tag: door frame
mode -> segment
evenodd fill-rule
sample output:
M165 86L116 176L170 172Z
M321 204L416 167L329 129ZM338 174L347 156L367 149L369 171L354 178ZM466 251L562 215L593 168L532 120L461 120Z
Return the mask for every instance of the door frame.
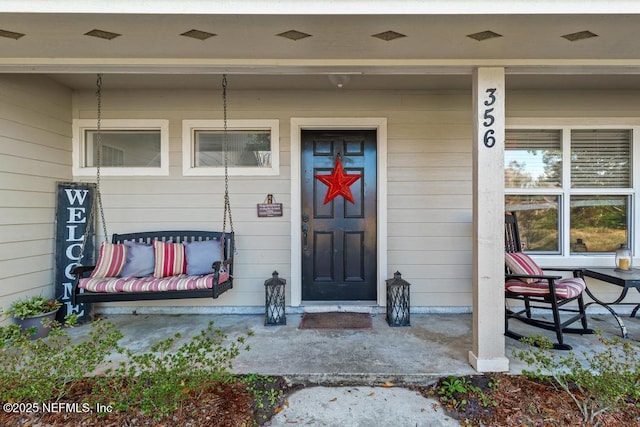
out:
M376 130L377 134L377 267L377 306L386 306L386 297L385 280L388 274L387 267L387 118L290 118L291 182L291 274L290 285L291 299L290 306L297 307L302 304L302 247L300 238L302 225L301 213L301 135L303 130L323 130L327 129L344 130L359 129Z

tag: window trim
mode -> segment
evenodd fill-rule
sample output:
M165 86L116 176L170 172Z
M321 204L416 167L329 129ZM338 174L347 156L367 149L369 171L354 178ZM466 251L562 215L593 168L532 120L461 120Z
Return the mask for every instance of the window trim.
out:
M160 167L118 167L100 166L100 173L104 176L169 176L169 121L164 119L101 119L101 130L160 130ZM91 167L83 166L83 160L85 152L85 131L89 129L94 130L98 129L96 119L73 119L72 127L73 157L72 168L74 176L97 176L97 167Z
M533 254L534 259L542 265L563 267L579 265L584 267L595 266L613 267L612 254L572 254L570 250L571 243L565 233L569 230L570 210L570 195L606 194L625 195L630 196L629 206L630 212L630 240L634 266L640 262L640 204L637 200L640 195L640 169L635 165L640 165L640 117L627 118L507 118L504 130L519 129L555 129L562 130L563 176L561 188L531 189L524 192L520 189L505 188L505 195L534 194L556 194L561 195L560 217L562 234L560 238L561 254ZM631 146L631 172L632 176L631 187L623 189L589 188L571 189L564 184L569 182L571 172L569 165L570 155L571 129L630 129L632 141Z
M236 176L276 176L280 173L279 168L280 164L279 157L279 119L236 119L227 121L227 130L269 130L271 135L271 167L267 168L255 167L239 167L229 166L228 171L229 175ZM195 167L193 160L195 156L194 148L195 144L194 136L195 131L210 130L215 130L219 131L224 129L224 121L217 119L207 119L203 120L182 120L182 140L183 176L224 176L224 167Z

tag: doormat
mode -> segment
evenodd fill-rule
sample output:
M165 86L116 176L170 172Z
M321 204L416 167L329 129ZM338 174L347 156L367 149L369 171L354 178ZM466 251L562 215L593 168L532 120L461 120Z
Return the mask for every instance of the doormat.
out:
M372 324L371 315L367 313L341 312L329 312L325 313L304 313L298 329L372 329Z

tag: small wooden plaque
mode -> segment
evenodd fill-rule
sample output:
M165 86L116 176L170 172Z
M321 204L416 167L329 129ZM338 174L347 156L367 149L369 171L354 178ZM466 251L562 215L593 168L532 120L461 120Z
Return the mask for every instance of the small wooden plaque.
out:
M283 216L283 207L282 203L261 203L257 205L257 211L258 217L279 217Z

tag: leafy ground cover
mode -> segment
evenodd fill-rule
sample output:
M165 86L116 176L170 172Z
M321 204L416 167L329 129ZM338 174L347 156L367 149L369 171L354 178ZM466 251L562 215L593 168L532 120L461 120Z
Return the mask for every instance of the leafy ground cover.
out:
M563 352L553 351L550 339L541 336L522 339L528 347L513 351L514 357L527 363L528 367L521 375L496 374L479 376L442 378L434 387L421 391L438 397L443 406L464 425L503 426L640 426L640 363L637 357L640 347L634 341L615 338L606 338L597 332L597 337L601 344L598 348L579 353L573 351Z
M67 426L161 426L167 427L234 426L255 426L262 425L278 412L284 403L287 395L293 388L280 377L267 377L242 376L225 383L213 384L205 390L193 390L186 392L181 404L172 412L164 414L157 411L144 412L138 407L134 407L113 409L113 402L104 402L100 408L96 405L85 406L87 394L96 387L96 383L90 378L76 384L56 406L43 407L41 404L39 410L27 411L27 408L16 405L16 411L0 411L0 426L36 426L40 427ZM109 404L113 411L108 412L104 410Z
M433 386L417 388L423 395L431 397L437 396L447 413L460 421L461 425L472 426L590 426L624 427L640 425L640 411L637 400L626 400L619 409L598 415L592 423L586 423L580 410L568 395L549 379L535 379L524 375L493 374L458 378L443 378ZM462 385L452 392L451 381L461 381Z
M64 329L56 323L49 337L32 340L16 324L0 327L0 400L3 406L0 416L0 426L182 426L252 426L262 424L279 410L290 387L282 378L254 374L236 375L231 373L233 359L242 351L248 350L247 338L251 336L250 332L231 341L219 330L213 328L213 324L182 345L179 334L155 343L148 352L136 353L117 344L123 335L110 321L95 321L87 341L73 343ZM123 356L123 361L114 366L109 359L114 353Z

